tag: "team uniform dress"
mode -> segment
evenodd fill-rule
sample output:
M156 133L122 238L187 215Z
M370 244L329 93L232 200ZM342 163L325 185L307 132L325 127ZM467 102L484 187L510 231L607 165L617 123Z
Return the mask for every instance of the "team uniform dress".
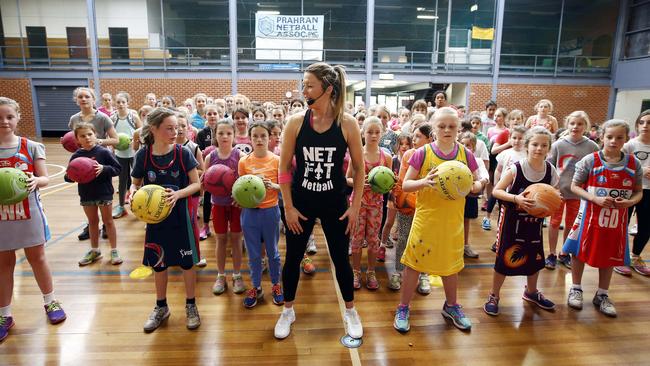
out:
M147 224L145 239L145 247L143 264L152 267L157 271L162 271L171 266L179 266L184 269L189 269L200 260L198 230L190 215L191 210L188 198L182 198L177 201L169 216L159 224ZM143 185L154 184L175 190L183 189L190 184L187 172L197 167L198 163L190 151L177 143L169 153L161 156L153 155L150 147L146 146L137 152L136 161L132 175L136 179L143 178Z
M494 268L496 272L506 276L529 276L534 274L545 267L545 261L542 228L543 218L537 218L518 208L513 202L501 201L500 224L497 236L497 255ZM545 161L545 172L542 180L534 181L526 177L522 164L527 164L527 160L514 163L512 170L516 171L513 183L506 191L511 194L520 195L530 184L541 183L553 185L554 168L550 163Z
M0 243L0 251L6 251L37 246L45 243L51 237L47 221L40 198L38 189L32 192L22 201L16 204L8 205L0 205L0 232L2 236ZM45 159L45 151L43 145L20 136L18 147L9 149L0 149L0 168L10 167L18 169L26 173L34 173L34 160L39 159Z
M463 226L465 199L447 200L440 194L436 188L426 187L417 192L416 208L406 248L401 259L401 263L419 272L432 274L440 276L448 276L460 272L464 267L464 230ZM432 143L421 148L425 155L419 168L418 179L422 179L435 167L448 160L457 160L469 166L473 173L478 167L472 154L467 149L456 143L451 155L443 158L442 154ZM414 168L418 168L418 164L414 161L418 154L418 150L408 163Z
M604 208L582 198L579 212L563 247L564 252L573 254L581 261L593 267L600 268L629 265L630 261L627 230L628 230L628 217L626 208ZM594 152L593 157L594 162L590 170L589 176L583 187L589 192L599 197L609 196L615 198L621 197L630 198L637 180L638 161L630 155L625 154L621 166L613 168L607 166L601 152Z

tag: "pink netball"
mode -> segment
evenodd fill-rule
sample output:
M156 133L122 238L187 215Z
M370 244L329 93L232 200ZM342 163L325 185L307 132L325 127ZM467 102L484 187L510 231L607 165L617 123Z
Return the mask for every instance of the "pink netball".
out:
M562 201L561 197L558 191L550 185L542 183L537 183L529 186L525 189L524 194L527 198L535 200L535 206L531 209L526 211L531 215L539 218L543 218L551 215L560 208Z
M232 191L232 187L237 177L234 170L223 164L217 164L210 167L205 173L203 181L205 189L213 195L221 197L230 196Z
M80 147L80 146L77 141L75 136L74 131L70 131L65 134L65 135L61 137L60 141L65 150L66 150L73 153L77 151Z
M206 156L210 153L216 149L217 148L213 145L211 145L207 147L206 148L203 152L203 156L205 157Z
M96 177L95 167L97 163L93 160L89 158L83 157L78 157L69 162L66 172L69 179L75 182L83 184L88 183L95 179Z

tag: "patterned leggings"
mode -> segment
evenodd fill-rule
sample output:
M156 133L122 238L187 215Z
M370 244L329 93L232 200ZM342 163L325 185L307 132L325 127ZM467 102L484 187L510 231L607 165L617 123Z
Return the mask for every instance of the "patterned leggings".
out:
M368 251L376 253L379 246L382 217L382 206L377 206L365 205L360 208L356 226L354 230L351 242L352 252L355 253L360 253L364 239L368 245Z
M405 250L407 243L414 216L410 215L404 215L398 211L396 216L397 230L398 239L396 245L395 270L400 272L404 270L404 266L401 262L401 258Z

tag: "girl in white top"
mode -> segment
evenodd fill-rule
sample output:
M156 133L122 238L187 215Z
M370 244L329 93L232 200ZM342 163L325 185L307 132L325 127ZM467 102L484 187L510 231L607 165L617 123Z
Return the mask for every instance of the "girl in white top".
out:
M136 111L129 109L129 103L131 99L130 95L125 92L118 92L116 96L116 102L117 110L111 117L116 132L125 134L133 140L134 131L142 127L142 123ZM130 174L132 169L135 152L131 144L127 149L123 150L115 149L115 155L121 167L121 171L119 177L118 191L119 197L119 205L114 208L112 216L116 219L128 215L124 207L126 200L126 194L131 184L131 178Z

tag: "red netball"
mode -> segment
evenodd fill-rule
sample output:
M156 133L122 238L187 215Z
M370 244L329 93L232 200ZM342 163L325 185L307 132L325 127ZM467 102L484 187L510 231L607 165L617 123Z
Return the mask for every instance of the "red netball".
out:
M65 150L66 150L73 153L77 151L80 147L80 146L77 141L75 136L74 131L70 131L65 134L65 135L61 137L60 141Z
M237 178L236 174L232 168L222 164L217 164L210 167L206 172L203 179L204 188L213 195L222 197L231 195L233 185Z
M211 146L206 147L204 151L203 152L203 156L205 157L212 152L215 151L216 147L213 145L209 145Z
M508 129L505 129L505 130L499 133L495 139L495 141L494 142L500 145L502 145L508 142L510 135L510 133Z
M90 182L96 178L96 172L95 168L97 164L96 161L89 158L83 157L78 157L69 162L66 172L67 177L71 180L78 183L84 184Z
M542 183L537 183L529 186L525 189L524 194L526 197L535 201L535 205L531 209L526 211L531 215L540 218L550 216L561 207L562 200L558 191L550 185Z

